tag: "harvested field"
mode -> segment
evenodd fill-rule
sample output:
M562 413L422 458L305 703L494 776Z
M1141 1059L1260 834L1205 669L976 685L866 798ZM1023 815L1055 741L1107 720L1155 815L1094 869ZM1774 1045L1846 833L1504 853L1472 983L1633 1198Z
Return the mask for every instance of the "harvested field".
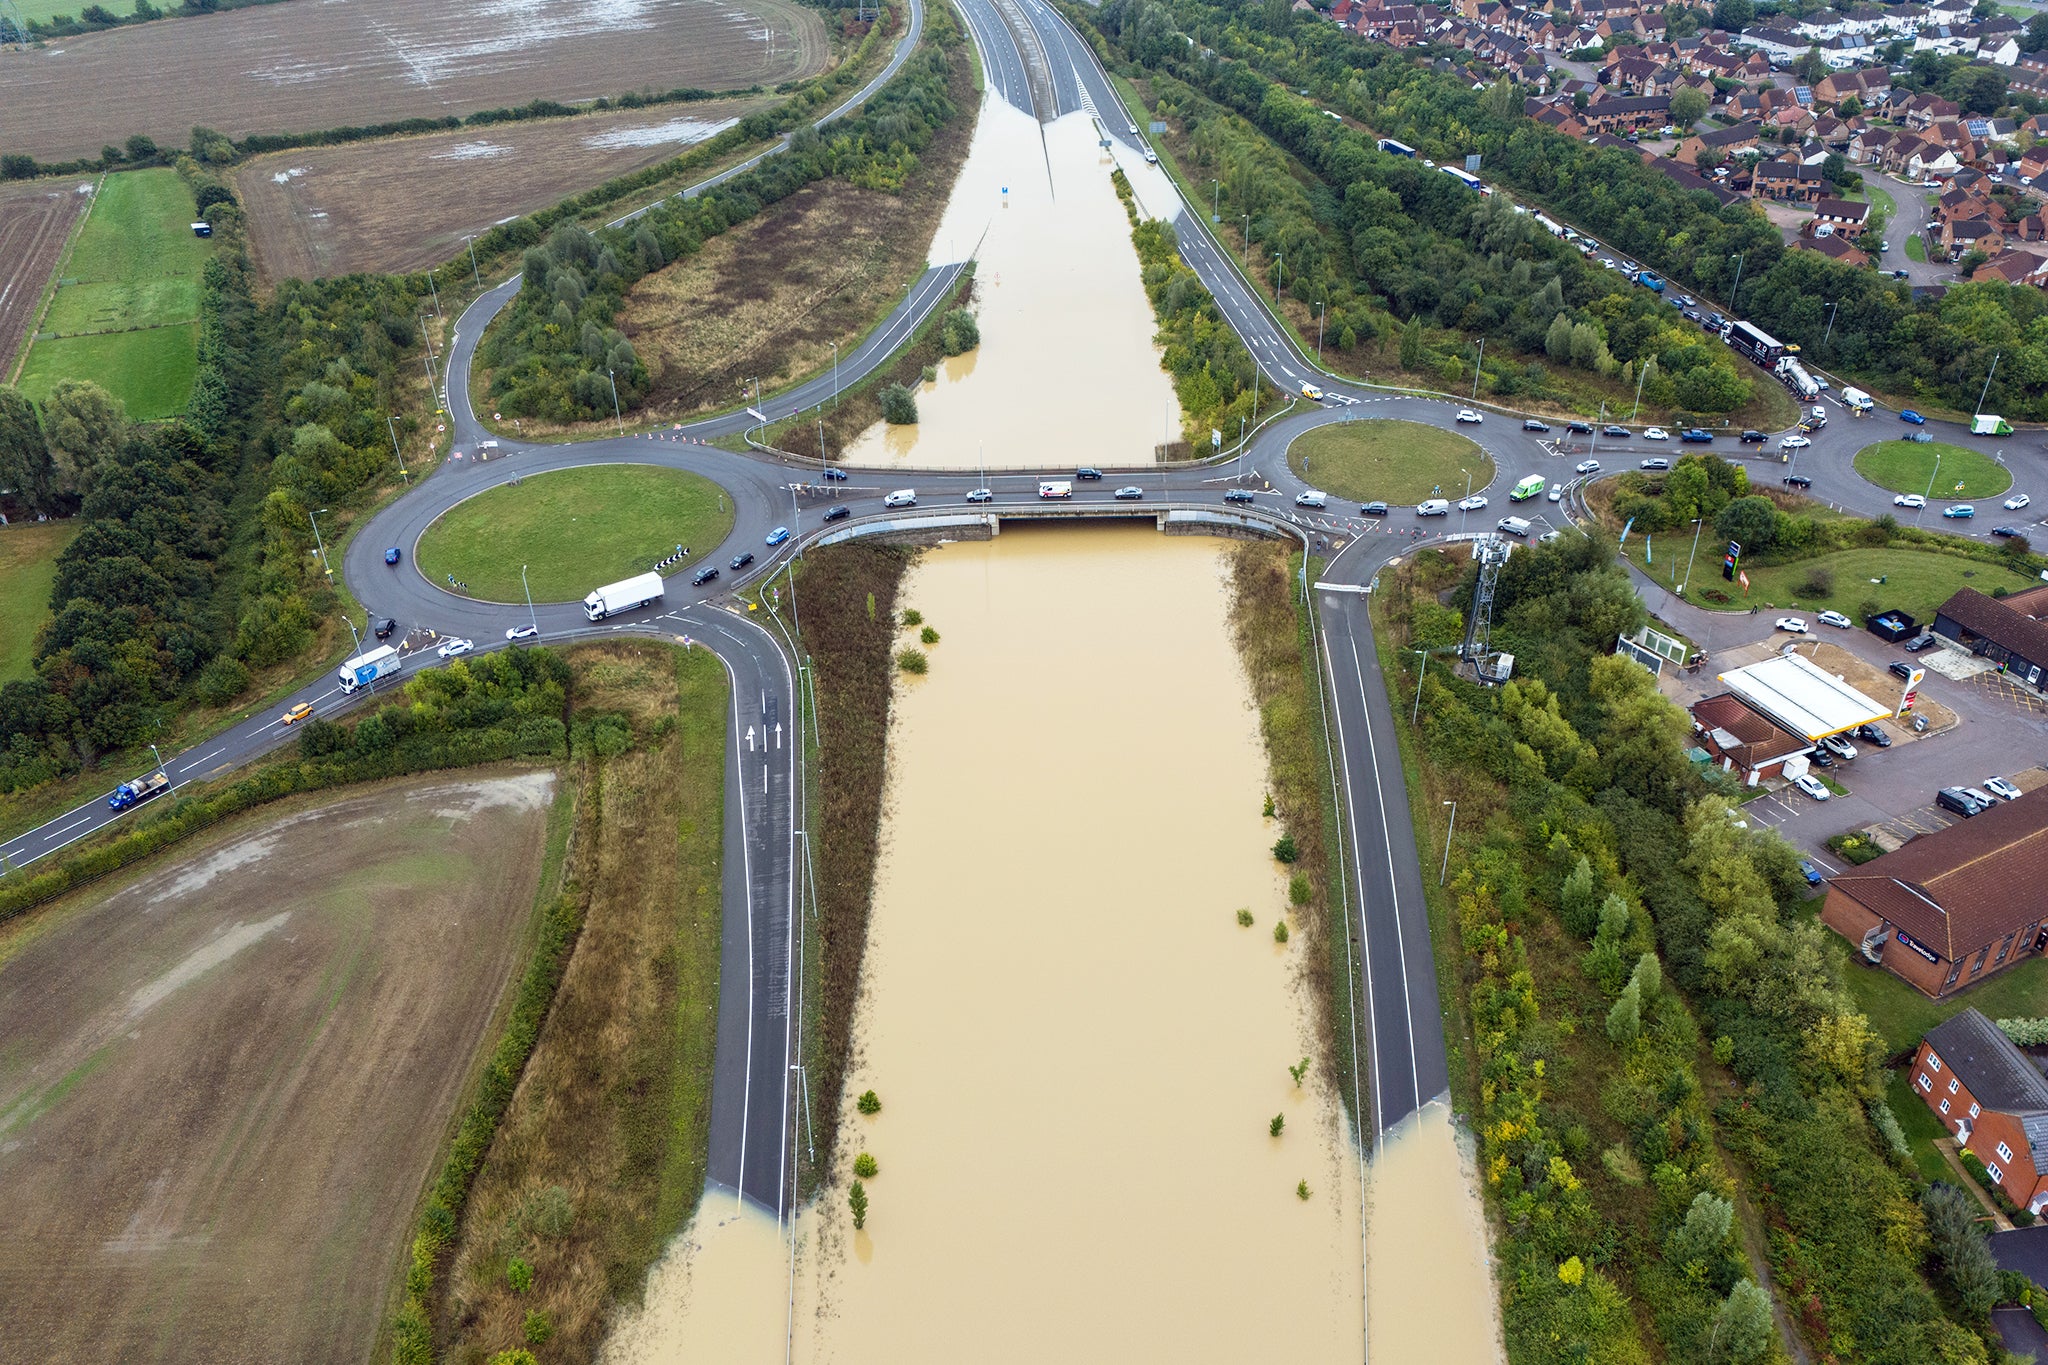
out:
M734 121L772 105L775 97L759 96L528 122L271 154L239 166L235 179L249 217L254 253L263 279L316 278L358 272L401 272L425 268L462 252L462 234L544 207L572 194L678 155L690 145L713 137Z
M90 154L140 131L167 145L184 146L195 124L229 134L305 132L407 118L458 115L546 98L568 103L643 89L769 87L819 71L828 51L819 15L782 0L746 0L745 7L694 0L604 0L578 5L452 0L429 6L406 0L332 0L257 7L172 23L137 25L0 54L0 149L55 160Z
M0 1248L0 1295L9 1304L5 1359L27 1361L360 1362L368 1358L385 1317L415 1207L522 953L540 871L554 779L547 772L413 778L233 822L109 892L86 893L9 929L0 946L0 1197L10 1213Z
M71 227L90 202L89 179L7 185L0 188L0 379L9 378L32 327L46 287L61 256Z

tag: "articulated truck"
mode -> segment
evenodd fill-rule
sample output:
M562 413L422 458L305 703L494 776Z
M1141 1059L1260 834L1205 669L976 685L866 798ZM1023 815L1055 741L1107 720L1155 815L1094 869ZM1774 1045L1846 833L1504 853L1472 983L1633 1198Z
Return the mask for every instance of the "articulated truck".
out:
M121 785L107 798L107 805L113 810L121 810L168 790L171 782L165 773L160 771Z
M381 646L373 650L345 661L338 670L338 679L343 692L349 693L382 677L397 672L402 664L398 652L390 646Z
M589 620L596 621L616 613L650 605L661 600L664 593L663 578L657 573L649 572L599 588L587 596L583 605Z

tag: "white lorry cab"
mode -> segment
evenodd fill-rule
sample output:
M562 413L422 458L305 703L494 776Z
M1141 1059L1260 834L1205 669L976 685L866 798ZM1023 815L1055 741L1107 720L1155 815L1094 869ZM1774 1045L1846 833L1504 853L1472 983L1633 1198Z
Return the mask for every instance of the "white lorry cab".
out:
M1045 500L1059 500L1070 499L1072 494L1072 482L1068 480L1042 480L1039 485L1038 496Z
M1451 506L1448 500L1442 499L1430 499L1419 504L1416 509L1416 514L1421 517L1440 516L1447 516Z
M1327 497L1324 492L1316 490L1307 490L1297 495L1295 502L1297 506L1319 509L1325 508L1327 504Z
M646 606L661 600L665 592L661 574L650 572L601 587L588 595L583 602L588 620L597 621L615 613Z
M914 489L900 489L886 495L884 501L885 508L899 508L916 506L916 495Z

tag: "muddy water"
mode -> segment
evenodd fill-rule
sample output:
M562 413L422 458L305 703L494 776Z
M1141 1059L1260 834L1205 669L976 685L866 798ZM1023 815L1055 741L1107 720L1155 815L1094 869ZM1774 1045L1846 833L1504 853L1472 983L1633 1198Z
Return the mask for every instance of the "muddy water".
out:
M738 1365L764 1365L783 1360L788 1318L788 1247L772 1214L739 1205L729 1190L713 1189L707 1192L695 1218L651 1272L642 1309L626 1314L600 1352L600 1365L668 1365L675 1361L716 1360Z
M1032 530L928 553L902 596L941 632L928 677L901 688L890 734L890 800L849 1096L875 1087L885 1106L873 1119L846 1110L844 1160L865 1149L880 1163L865 1231L851 1232L842 1183L822 1204L804 1250L797 1359L849 1365L1027 1361L1356 1361L1363 1335L1358 1167L1336 1099L1312 1077L1298 1089L1287 1068L1315 1050L1297 968L1301 941L1274 942L1287 891L1267 850L1277 833L1260 815L1266 766L1246 683L1228 638L1222 544L1139 529Z
M1470 1143L1453 1128L1447 1108L1435 1103L1383 1137L1368 1177L1367 1226L1371 1361L1429 1361L1439 1365L1491 1365L1504 1359L1484 1219Z
M849 446L844 459L852 463L957 468L1045 467L1075 462L1122 465L1152 461L1156 444L1180 437L1179 407L1152 340L1156 327L1141 282L1127 218L1108 177L1114 165L1085 115L1071 115L1044 127L1003 100L985 102L970 151L931 247L932 262L977 257L977 312L982 340L978 350L942 363L936 381L919 387L917 425L872 427Z

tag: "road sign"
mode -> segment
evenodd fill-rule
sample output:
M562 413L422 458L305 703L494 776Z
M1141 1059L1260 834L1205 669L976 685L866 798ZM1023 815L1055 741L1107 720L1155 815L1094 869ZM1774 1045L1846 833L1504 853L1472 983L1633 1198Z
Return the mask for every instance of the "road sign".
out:
M1480 168L1482 158L1481 154L1475 153L1466 156L1464 160L1464 169L1469 174L1476 174Z
M1220 449L1222 434L1220 430L1212 428L1212 449Z

